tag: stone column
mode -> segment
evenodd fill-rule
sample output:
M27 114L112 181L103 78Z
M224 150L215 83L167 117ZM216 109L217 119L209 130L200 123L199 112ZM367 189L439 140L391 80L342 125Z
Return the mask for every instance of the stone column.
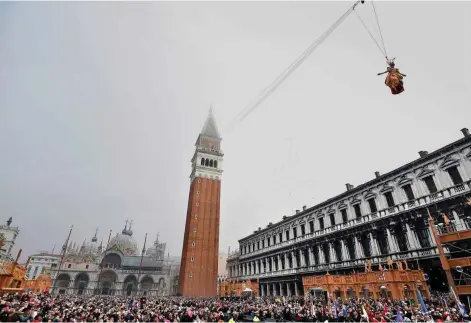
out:
M341 240L342 251L343 255L343 260L347 260L352 258L349 256L348 249L346 246L345 240Z
M275 283L272 284L273 288L273 296L277 296L276 285Z
M300 249L296 252L299 252L300 258L300 265L301 269L303 267L305 267L306 263L305 264L304 249Z
M313 246L309 246L308 248L309 262L310 266L316 265L315 264L314 253Z
M258 285L260 286L260 294L263 298L265 295L263 286L264 288L264 285L262 284Z
M377 243L375 236L370 231L369 235L370 239L370 245L372 256L377 256L379 255Z
M321 246L319 245L316 247L318 248L319 256L319 260L320 264L325 264L325 259L323 250Z
M291 253L293 261L293 268L298 268L297 260L295 256L295 252L294 251L292 252Z
M272 272L275 271L276 271L275 264L275 257L271 256L273 257L270 257L271 262L272 266Z
M278 267L278 271L281 271L282 269L282 264L280 254L279 254L275 257L277 257Z
M288 255L287 251L284 255L285 259L285 267L283 268L287 269L290 269Z
M285 296L283 294L282 283L280 282L279 284L280 296Z
M288 297L292 295L291 294L289 283L286 283L287 295Z
M365 257L362 246L360 242L360 240L358 236L355 236L354 238L356 250L356 255L359 260L359 258L363 258Z
M414 233L411 229L411 227L408 222L405 223L406 227L406 231L409 243L409 244L410 249L419 249L420 247L419 241L415 235L415 231Z
M298 282L297 284L296 280L294 284L295 284L295 295L298 296L299 296Z
M396 246L392 236L389 228L386 228L387 236L389 247L390 250L388 251L391 253L395 253L399 251L399 250Z
M455 226L454 230L458 231L466 229L465 223L459 217L456 211L452 210L451 213L452 214Z
M330 255L331 263L333 263L337 261L337 259L333 244L331 241L329 244L329 251Z

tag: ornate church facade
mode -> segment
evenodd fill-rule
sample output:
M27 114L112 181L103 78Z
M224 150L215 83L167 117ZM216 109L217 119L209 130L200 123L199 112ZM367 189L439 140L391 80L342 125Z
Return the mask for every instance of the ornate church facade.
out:
M178 279L177 275L165 257L166 244L159 241L158 236L152 246L145 250L145 244L139 256L137 245L132 235L131 225L126 224L124 230L108 241L107 245L103 247L103 241L99 245L96 233L89 243L85 241L81 246L71 242L65 245L63 258L57 270L53 274L54 280L52 290L52 294L100 295L143 296L168 296L173 294L174 280Z

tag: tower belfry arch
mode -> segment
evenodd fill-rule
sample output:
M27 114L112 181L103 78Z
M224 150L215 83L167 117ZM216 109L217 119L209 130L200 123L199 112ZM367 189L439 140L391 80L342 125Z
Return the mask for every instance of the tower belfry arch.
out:
M190 176L190 188L185 230L182 253L182 259L179 280L179 293L185 296L217 296L217 284L219 236L220 199L223 153L220 145L222 140L211 108L202 129L195 143L195 151L191 160L192 168Z

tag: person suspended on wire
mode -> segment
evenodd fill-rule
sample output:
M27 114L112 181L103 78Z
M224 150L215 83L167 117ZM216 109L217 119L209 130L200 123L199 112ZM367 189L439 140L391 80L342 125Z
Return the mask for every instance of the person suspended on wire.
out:
M402 93L404 90L403 83L403 79L406 75L401 73L395 66L394 59L390 60L388 60L388 62L389 66L385 72L379 73L376 75L381 75L387 73L389 73L388 74L385 80L385 84L391 89L391 93L394 95Z

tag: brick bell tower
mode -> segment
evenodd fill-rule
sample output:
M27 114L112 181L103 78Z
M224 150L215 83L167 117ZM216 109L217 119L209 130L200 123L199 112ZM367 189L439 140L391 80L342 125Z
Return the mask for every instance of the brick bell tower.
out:
M221 181L223 153L220 148L221 140L211 108L209 114L195 144L196 148L192 160L192 171L190 177L190 188L180 271L179 282L179 293L184 296L204 296L208 297L217 295L217 286L219 246L220 202Z

